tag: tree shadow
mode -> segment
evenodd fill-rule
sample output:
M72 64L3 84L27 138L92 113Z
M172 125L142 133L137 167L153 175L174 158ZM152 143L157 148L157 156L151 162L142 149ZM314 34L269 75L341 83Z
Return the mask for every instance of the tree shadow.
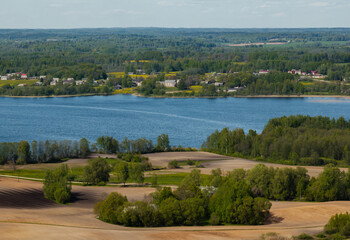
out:
M0 208L5 208L28 209L36 209L53 207L57 207L57 204L45 198L43 193L42 190L36 189L3 189L5 190L0 190Z
M273 214L271 212L268 218L265 223L266 225L280 223L285 219L282 217L276 216Z

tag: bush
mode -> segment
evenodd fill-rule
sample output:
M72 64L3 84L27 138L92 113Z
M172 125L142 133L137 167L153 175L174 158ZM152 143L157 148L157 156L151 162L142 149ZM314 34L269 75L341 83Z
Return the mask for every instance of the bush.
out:
M168 163L168 168L170 169L174 169L179 168L179 165L178 161L174 160Z
M107 198L103 201L97 203L94 208L95 214L97 214L99 218L103 221L110 223L117 224L121 224L122 222L117 220L119 215L120 215L123 208L123 204L127 202L127 198L118 193L113 192L109 194Z
M344 213L346 214L337 214L331 217L329 221L325 226L324 229L325 233L330 234L336 234L338 233L345 236L350 236L350 214L348 213Z
M43 190L45 198L49 199L58 203L63 204L69 202L69 201L71 197L71 183L68 179L68 166L66 165L61 165L60 167L54 170L48 170L46 173L43 188Z
M315 239L313 237L307 234L303 233L304 234L300 234L297 238L299 240L300 240L307 239L305 240Z

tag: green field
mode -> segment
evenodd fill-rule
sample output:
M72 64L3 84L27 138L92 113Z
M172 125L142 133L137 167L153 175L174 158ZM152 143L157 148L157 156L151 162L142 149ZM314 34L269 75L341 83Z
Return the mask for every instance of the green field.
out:
M1 80L0 82L0 86L5 86L3 85L10 84L12 86L16 86L20 84L25 84L30 85L35 83L39 80Z

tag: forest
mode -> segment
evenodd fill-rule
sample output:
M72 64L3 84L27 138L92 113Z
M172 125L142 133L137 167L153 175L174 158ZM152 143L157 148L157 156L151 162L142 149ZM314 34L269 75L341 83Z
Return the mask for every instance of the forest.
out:
M293 116L270 119L260 135L252 129L247 133L240 129L229 130L227 127L220 131L216 131L208 137L206 141L202 143L202 149L223 154L232 155L255 159L263 161L269 161L295 165L302 165L321 166L331 163L337 165L350 166L350 121L341 117L337 119L322 116L314 117L298 115Z

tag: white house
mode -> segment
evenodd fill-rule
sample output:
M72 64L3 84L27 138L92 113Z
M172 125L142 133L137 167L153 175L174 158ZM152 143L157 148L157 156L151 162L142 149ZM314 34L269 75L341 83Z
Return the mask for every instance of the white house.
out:
M21 77L21 79L28 79L28 78L27 74L22 74Z
M175 80L166 80L163 82L161 83L166 87L175 87L177 83L177 81Z
M4 81L8 80L8 77L7 76L1 76L1 80L6 80Z

